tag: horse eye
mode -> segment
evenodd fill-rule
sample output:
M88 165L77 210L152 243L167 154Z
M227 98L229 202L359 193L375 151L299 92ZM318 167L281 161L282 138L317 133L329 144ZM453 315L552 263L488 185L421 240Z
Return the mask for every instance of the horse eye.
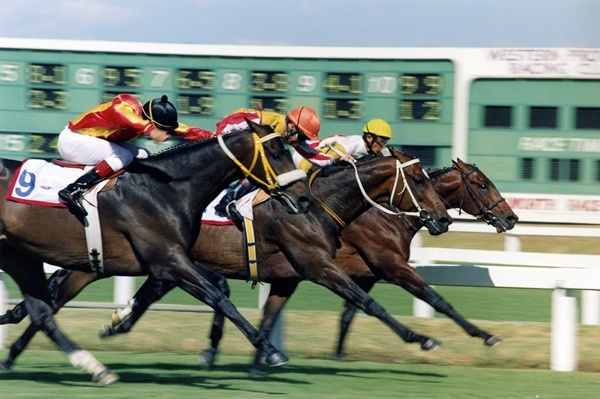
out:
M487 183L481 183L479 186L481 190L486 191L488 190L488 186Z
M417 186L422 187L424 184L424 179L421 177L415 177L413 180L415 186Z

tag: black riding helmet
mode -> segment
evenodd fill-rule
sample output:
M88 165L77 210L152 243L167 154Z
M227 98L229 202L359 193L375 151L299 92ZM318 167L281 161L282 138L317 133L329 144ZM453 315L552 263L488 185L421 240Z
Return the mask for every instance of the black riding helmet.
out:
M143 107L143 114L146 120L147 119L157 127L162 130L169 131L175 130L179 125L177 112L173 104L169 101L167 95L162 95L161 99L156 98L145 103Z

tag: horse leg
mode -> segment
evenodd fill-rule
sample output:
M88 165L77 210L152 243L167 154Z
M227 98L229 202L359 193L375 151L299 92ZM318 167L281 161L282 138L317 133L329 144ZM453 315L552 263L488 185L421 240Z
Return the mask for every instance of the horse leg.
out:
M34 336L39 330L35 324L31 323L20 337L11 345L8 356L6 360L0 363L0 370L9 370L12 366L19 355L24 351L31 340ZM25 307L24 302L20 302L24 305Z
M461 315L437 292L430 286L423 281L419 276L419 280L411 281L411 285L403 281L403 287L412 294L430 305L437 311L446 315L456 323L468 334L473 337L478 337L483 339L486 346L492 347L502 343L501 339L488 333L469 322Z
M219 343L222 339L224 331L224 327L225 315L220 312L214 312L213 319L209 336L211 345L201 353L199 363L205 368L210 370L214 367ZM216 285L228 299L230 296L230 289L226 279L223 276L219 275L220 278Z
M369 315L377 318L389 327L407 343L419 342L422 349L427 350L435 349L441 345L441 343L429 337L417 334L394 319L386 310L364 291L342 271L338 270L334 263L328 264L316 264L314 268L304 270L307 278L316 283L324 286L340 296L344 299L353 303L364 312Z
M349 331L350 325L357 311L357 307L352 303L348 301L345 301L344 306L340 320L340 329L336 349L335 355L335 359L339 360L343 359L344 353L343 349L346 337ZM364 281L358 285L368 294L375 284L375 280L370 280L365 282Z
M261 348L268 354L266 360L269 365L274 366L282 365L288 362L287 356L274 347L262 333L255 329L249 321L242 316L234 305L224 293L214 285L219 280L218 273L208 269L197 262L195 266L184 254L176 264L179 266L168 269L155 269L157 279L169 281L173 281L182 289L211 307L216 311L220 311L244 334L251 344L258 349Z
M102 277L94 273L77 272L64 269L60 269L53 273L46 282L50 293L53 311L56 313L67 302L73 298L86 286ZM38 330L37 325L31 324L25 331L11 346L8 358L4 362L0 363L0 369L8 370L14 363L16 359L25 349ZM6 314L13 318L16 324L24 319L29 313L26 307L25 301L22 301Z
M56 310L63 305L59 303L59 291L65 280L69 276L72 271L64 269L60 269L56 271L48 278L47 283L53 303L53 308ZM7 324L19 324L28 314L24 301L22 301L12 309L7 311L4 315L0 316L0 325Z
M55 311L53 307L50 293L46 284L42 263L29 257L12 252L6 245L2 247L3 268L14 280L22 291L26 306L35 329L44 331L49 338L65 353L72 365L92 375L92 380L98 384L105 385L117 381L119 377L96 359L88 352L81 349L73 342L58 328L53 317Z
M115 310L112 319L112 324L109 326L103 326L99 334L101 338L130 332L133 327L149 307L153 303L159 300L176 286L171 282L159 280L151 276L149 276L131 300L130 300L125 308Z
M21 322L28 314L24 301L23 301L16 305L15 305L13 309L9 310L3 315L0 316L0 325L11 324L17 324Z
M386 264L395 265L392 267L378 267L386 281L400 286L413 295L430 305L437 311L446 315L461 327L469 336L482 338L486 346L495 346L502 342L500 338L494 336L482 330L469 322L462 316L436 291L429 285L425 281L417 271L407 263L405 259L398 256L396 258L387 260Z
M292 280L287 280L285 281L276 281L271 283L269 295L264 307L263 314L260 325L259 331L263 333L265 336L270 337L270 334L274 325L281 313L282 309L297 287L300 281ZM259 348L255 354L254 360L250 370L250 376L253 377L261 375L262 371L260 364L260 361L264 354Z

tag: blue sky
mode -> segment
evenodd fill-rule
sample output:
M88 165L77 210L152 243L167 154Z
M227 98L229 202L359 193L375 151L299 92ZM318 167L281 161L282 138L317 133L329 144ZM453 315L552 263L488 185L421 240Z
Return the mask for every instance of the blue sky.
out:
M600 1L594 0L326 0L283 1L253 0L230 1L226 0L119 0L12 0L2 2L0 10L0 37L93 40L206 44L391 47L600 47L600 27L598 23L600 12Z

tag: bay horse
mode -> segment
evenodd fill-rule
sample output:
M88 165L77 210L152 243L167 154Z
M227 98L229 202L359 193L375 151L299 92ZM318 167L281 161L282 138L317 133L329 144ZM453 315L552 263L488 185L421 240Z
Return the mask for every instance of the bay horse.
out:
M314 182L314 191L336 214L335 219L320 207L311 207L310 211L295 218L289 218L283 208L274 201L268 201L257 206L259 218L256 234L259 262L259 280L275 284L281 282L282 287L307 279L328 288L345 299L351 301L368 314L379 318L407 342L419 342L424 350L435 349L440 344L436 340L414 333L393 319L386 311L355 284L335 263L334 257L341 228L372 206L369 201L390 202L398 208L408 210L420 210L419 215L432 234L440 234L446 231L451 220L444 205L434 191L429 179L416 159L394 150L392 157L384 157L357 164L354 171L350 166L327 168ZM239 230L234 227L229 227L229 233L218 231L206 236L202 236L212 226L206 225L201 232L201 236L192 250L191 256L206 267L230 278L246 278ZM56 300L57 309L78 293L80 289L98 277L91 274L73 272L68 274L64 282L55 285L60 292ZM160 286L143 295L136 295L135 305L143 308L172 288L174 284L149 278L145 287ZM9 359L3 364L8 368L36 330L31 326L21 339L13 345ZM368 200L364 197L355 181L362 182L362 187ZM215 331L213 339L218 340L222 334ZM117 329L106 331L107 335L118 333ZM225 278L221 285L228 293ZM228 241L235 229L234 241ZM220 313L216 311L217 319L223 318ZM127 320L132 323L138 316Z
M372 209L362 215L345 229L341 234L342 248L336 253L336 259L363 289L368 292L381 280L400 286L417 298L425 302L454 321L470 336L482 338L486 346L494 346L500 343L501 339L482 330L470 323L462 316L420 276L408 262L410 258L410 243L423 225L422 221L412 216L401 218L395 218ZM434 187L449 209L453 208L463 211L492 226L500 233L513 229L518 218L490 179L476 166L457 159L452 167L428 171ZM336 360L344 357L343 349L346 336L357 309L352 303L346 301L343 308L335 354ZM380 226L377 232L367 231L364 227L371 225Z
M119 183L109 190L98 194L99 217L102 228L104 275L148 275L178 287L227 316L256 347L269 353L267 362L272 365L284 364L289 360L242 316L215 282L214 274L194 264L188 255L199 234L202 212L211 201L234 180L247 176L258 185L277 195L284 194L277 181L286 182L286 204L296 203L295 213L305 211L311 201L305 182L301 181L283 137L249 120L250 129L204 140L188 142L131 164L119 178ZM108 385L119 377L87 352L81 349L59 329L54 320L51 295L47 286L42 262L59 265L66 269L90 272L90 267L83 224L66 209L35 206L6 200L7 191L21 162L1 160L0 168L0 267L12 277L20 288L34 327L40 329L63 351L73 365L92 375L92 381Z

